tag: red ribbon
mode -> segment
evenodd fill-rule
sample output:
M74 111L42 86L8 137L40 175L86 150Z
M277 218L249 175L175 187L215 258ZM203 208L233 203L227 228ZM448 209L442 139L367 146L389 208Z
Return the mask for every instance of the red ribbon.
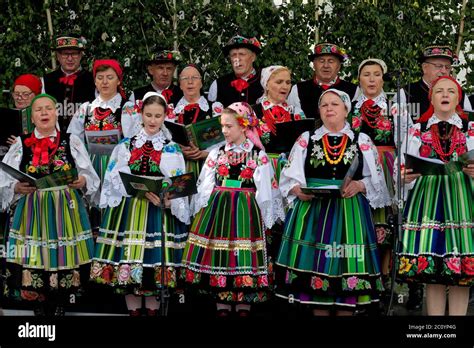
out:
M48 165L49 161L50 155L48 150L50 149L54 150L51 155L52 156L57 148L59 141L59 135L57 131L56 136L56 141L54 142L48 137L40 139L36 138L35 134L33 133L30 138L25 140L25 145L32 148L33 154L32 165L36 167L39 165Z
M243 90L248 88L249 85L248 82L242 79L238 78L239 79L236 79L231 82L231 86L236 89L239 93L243 91Z
M171 89L166 89L162 91L161 94L166 100L168 104L170 101L170 99L173 94L173 93Z
M73 86L75 81L77 77L77 74L72 74L70 75L61 77L60 79L59 77L59 82L66 85L71 86Z
M193 117L192 123L193 125L196 121L199 114L200 109L199 104L195 103L191 103L193 104L189 104L184 107L184 111L190 111L195 110L195 113ZM183 113L180 113L178 117L178 123L183 124L184 124L184 120Z

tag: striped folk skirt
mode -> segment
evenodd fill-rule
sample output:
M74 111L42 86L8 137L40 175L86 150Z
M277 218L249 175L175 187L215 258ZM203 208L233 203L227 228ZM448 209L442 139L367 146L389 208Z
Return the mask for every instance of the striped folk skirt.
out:
M398 274L401 279L438 284L468 286L472 285L474 280L474 217L473 180L463 173L459 172L452 175L432 176L423 176L418 178L414 188L410 191L404 213L405 222L403 226L401 246L399 252Z
M91 161L95 170L99 177L102 185L110 158L110 155L100 154L91 154Z
M163 229L165 238L165 283L168 287L175 288L177 284L177 271L181 265L182 254L187 237L186 225L172 215L170 209L165 209L162 217L162 210L144 198L125 197L120 204L116 207L106 209L97 240L95 253L91 268L90 277L94 282L111 286L115 288L117 293L141 295L158 295L162 281L162 247Z
M321 197L305 202L297 200L293 208L287 214L282 242L276 263L276 295L282 298L324 308L337 307L347 310L378 301L380 293L383 289L381 281L379 256L377 248L375 232L368 202L363 195L359 194L351 198ZM332 184L338 183L330 180Z
M88 266L93 256L94 245L86 209L78 191L67 188L53 190L38 190L31 194L21 197L14 212L8 237L7 248L7 272L6 293L11 297L32 300L44 300L46 294L51 293L65 295L77 292L83 283L87 282Z
M182 276L188 284L211 295L218 302L241 303L256 303L266 301L268 296L268 272L265 239L260 211L256 202L255 189L216 187L210 197L208 206L202 209L196 216L193 222L183 256L183 264L185 268L182 272Z
M380 247L385 248L392 248L394 241L394 229L393 224L395 219L392 207L388 206L382 208L372 209L377 241ZM382 166L385 180L390 196L394 198L394 182L393 177L395 149L393 146L377 146L379 160Z
M273 168L277 182L278 183L279 181L281 172L283 168L287 162L287 159L285 154L271 153L267 153L268 157L270 158L271 164Z

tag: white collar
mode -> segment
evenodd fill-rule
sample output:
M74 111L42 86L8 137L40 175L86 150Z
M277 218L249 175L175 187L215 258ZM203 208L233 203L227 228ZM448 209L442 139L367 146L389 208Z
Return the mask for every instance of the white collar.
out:
M157 93L162 94L163 91L170 88L173 85L170 85L163 89L159 88L152 80L151 84L153 88Z
M377 97L373 98L374 104L378 106L382 109L387 109L386 95L385 94L383 90ZM355 109L360 109L363 103L367 100L369 100L370 99L366 97L362 91L362 89L360 89L360 93L356 100L357 100L357 102L355 106Z
M237 145L233 143L226 143L225 147L225 151L245 152L250 152L254 146L254 145L250 139L246 138L246 140L242 143L239 145Z
M183 112L185 106L192 104L186 100L184 96L179 100L179 101L173 111L177 114ZM202 111L207 112L209 109L209 105L206 99L202 96L201 96L198 101L197 103Z
M458 114L454 113L448 120L442 120L438 118L434 113L427 122L426 128L429 129L432 125L437 124L440 122L444 121L459 128L460 129L464 128L463 127L462 121Z
M275 106L279 106L283 108L285 110L289 112L290 112L290 106L286 101L282 103L276 104L272 103L268 98L266 95L262 96L260 101L259 102L261 103L263 110L267 110L272 108Z
M136 136L135 147L137 148L141 148L147 141L151 141L155 150L158 151L162 150L164 143L168 140L164 131L162 130L155 134L150 136L145 131L143 127L138 134Z
M426 80L422 78L423 83L429 88L427 89L431 88L431 84L429 84Z
M91 110L95 110L94 109L99 107L105 109L111 109L113 113L121 106L122 98L120 94L121 93L117 93L112 99L105 101L100 97L100 94L91 104Z
M329 131L324 125L316 130L315 129L314 135L310 136L313 141L319 141L324 135L328 134L332 136L341 136L345 134L353 141L354 137L354 132L352 131L350 126L348 122L346 121L344 126L342 130L336 133Z
M330 86L332 86L338 82L339 77L338 74L335 78L328 82L327 83L319 80L317 77L314 77L313 80L317 85L321 86L325 85Z
M37 139L39 139L46 138L46 136L45 136L41 135L37 129L35 127L34 132L34 134ZM57 135L57 129L56 129L50 133L47 137L52 138L51 137L55 138Z
M256 75L256 71L254 67L251 72L247 75L239 78L242 79L246 81L248 81L250 76L254 77Z
M71 73L66 73L63 69L61 66L61 71L67 76L69 76L77 73L82 70L82 69L81 65L77 70Z

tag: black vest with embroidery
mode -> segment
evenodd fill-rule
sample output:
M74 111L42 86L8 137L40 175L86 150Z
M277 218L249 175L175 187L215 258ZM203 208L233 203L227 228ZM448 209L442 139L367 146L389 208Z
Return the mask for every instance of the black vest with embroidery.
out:
M129 148L131 155L129 162L129 166L132 174L138 175L149 176L163 176L163 175L159 167L161 162L162 151L155 150L151 141L147 141L139 149L135 145L138 136L131 137ZM163 145L164 148L169 143L168 139Z
M119 108L117 108L115 112L112 112L107 116L103 119L99 120L93 117L93 110L90 109L90 104L87 110L84 121L84 129L87 131L99 131L116 129L121 128L121 121L122 109L124 105L127 101L122 98L121 104ZM105 109L98 107L100 108L96 108L101 112L106 112L110 109Z
M25 146L25 140L30 138L31 134L21 135L22 147L23 153L22 160L20 164L20 170L36 178L40 178L58 171L71 169L75 167L75 163L70 150L70 134L61 131L59 137L60 137L58 147L54 153L49 149L50 158L48 166L39 166L35 167L32 163L33 157L32 147Z
M252 170L246 165L249 160L253 160L258 161L259 150L254 148L249 152L244 151L237 153L230 151L224 151L225 145L219 149L219 154L217 158L216 169L216 186L223 186L224 179L242 181L241 188L256 188L253 178L253 174L254 170ZM224 154L229 160L227 165L219 164L219 158ZM228 169L223 169L222 166L224 166ZM248 178L246 181L243 177ZM224 178L222 174L226 174Z
M321 95L324 90L320 85L315 84L313 80L308 80L297 83L298 89L298 95L300 102L301 107L304 113L307 118L315 118L317 121L320 117L318 106L318 102ZM352 100L356 91L357 86L349 82L340 79L337 83L329 87L329 89L337 89L345 92L349 95Z
M385 131L382 129L378 129L379 126L375 120L369 119L371 121L371 125L376 127L374 128L372 127L363 120L362 119L360 113L360 109L356 109L355 106L358 102L352 102L352 111L350 115L352 119L352 125L354 125L354 117L359 118L360 122L360 127L354 131L364 133L370 137L373 142L375 146L394 146L394 133L395 133L393 117L387 108L386 112L385 116L386 120L390 122L391 131Z
M257 99L261 97L263 93L263 88L260 83L261 70L256 70L256 75L246 81L249 85L247 89L242 90L242 92L237 91L231 84L237 78L234 73L231 73L218 78L216 81L217 83L217 96L216 101L222 103L224 107L226 107L235 102L245 102L251 105L256 103Z
M183 92L182 91L177 85L173 84L172 84L170 89L172 93L170 97L168 98L167 103L176 106L179 101L183 96ZM144 95L148 92L156 92L151 83L147 85L136 89L133 92L136 101L137 100L143 100Z
M346 164L343 158L338 164L331 164L323 157L324 164L319 164L316 168L313 164L311 160L317 158L313 154L315 145L320 146L322 153L323 145L323 138L315 142L313 140L310 135L304 167L306 178L312 178L336 180L343 180L351 164L354 157L352 157ZM354 133L354 140L352 141L348 138L345 152L349 151L351 145L354 144L357 148L356 152L359 157L359 166L352 180L358 180L362 179L363 160L362 153L357 145L359 133ZM332 146L336 146L340 144L343 138L342 136L328 136L329 144ZM331 160L336 160L337 156L328 155Z
M188 110L183 109L181 113L176 115L177 119L177 122L181 124L187 125L202 121L208 119L212 118L212 109L209 107L208 111L203 111L197 104L197 107L192 109ZM197 111L197 116L196 114Z
M53 96L61 106L58 109L58 121L61 131L65 132L72 118L82 103L95 100L95 86L92 73L83 69L78 72L73 87L59 82L59 79L64 76L63 71L59 69L47 74L43 77L44 83L44 88L45 92Z

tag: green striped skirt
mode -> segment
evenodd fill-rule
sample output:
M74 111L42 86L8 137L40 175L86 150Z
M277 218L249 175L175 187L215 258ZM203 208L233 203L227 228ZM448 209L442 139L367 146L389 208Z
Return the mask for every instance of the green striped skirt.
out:
M278 184L280 177L281 171L287 162L287 158L286 158L285 154L271 153L267 154L270 159L275 175Z
M382 208L372 209L375 228L377 239L377 243L383 248L393 248L394 236L393 224L395 219L392 206ZM392 146L377 146L379 160L382 166L385 180L390 196L394 198L394 183L393 179L394 159L395 148Z
M197 180L201 171L203 161L195 160L186 160L186 173L190 173L190 172L194 173L194 175L196 179Z
M468 286L472 285L474 280L474 217L473 180L460 171L452 175L432 176L423 176L418 179L414 187L410 192L404 212L405 222L403 226L401 245L399 251L398 274L401 279L417 281L427 283Z
M95 170L99 177L101 181L101 185L102 185L110 158L110 155L107 155L91 154L91 161Z
M261 215L255 199L255 189L216 187L210 197L208 206L202 209L196 216L193 222L183 256L183 264L186 269L182 269L182 276L188 284L192 284L210 294L219 302L251 303L267 301L268 276L266 248Z
M49 292L76 292L85 279L81 275L80 268L86 268L92 259L94 246L86 209L78 191L67 188L55 190L38 190L31 194L21 197L14 212L7 242L7 293L13 297L31 300L44 299L44 295Z
M380 273L380 263L369 203L363 195L359 194L351 198L321 197L305 202L297 200L293 208L287 213L282 243L276 262L276 292L279 297L319 306L340 306L348 309L378 301L379 293L383 290ZM314 187L323 184L340 184L341 181L314 179L308 179L308 185Z
M161 208L151 204L146 198L125 197L120 204L116 207L106 209L97 240L94 258L91 267L90 277L95 282L108 285L114 287L118 293L132 293L138 295L157 295L162 282L162 248L163 228L165 237L165 279L163 283L170 287L177 287L177 270L181 265L182 254L187 237L186 225L172 215L170 209L165 209L162 219Z

